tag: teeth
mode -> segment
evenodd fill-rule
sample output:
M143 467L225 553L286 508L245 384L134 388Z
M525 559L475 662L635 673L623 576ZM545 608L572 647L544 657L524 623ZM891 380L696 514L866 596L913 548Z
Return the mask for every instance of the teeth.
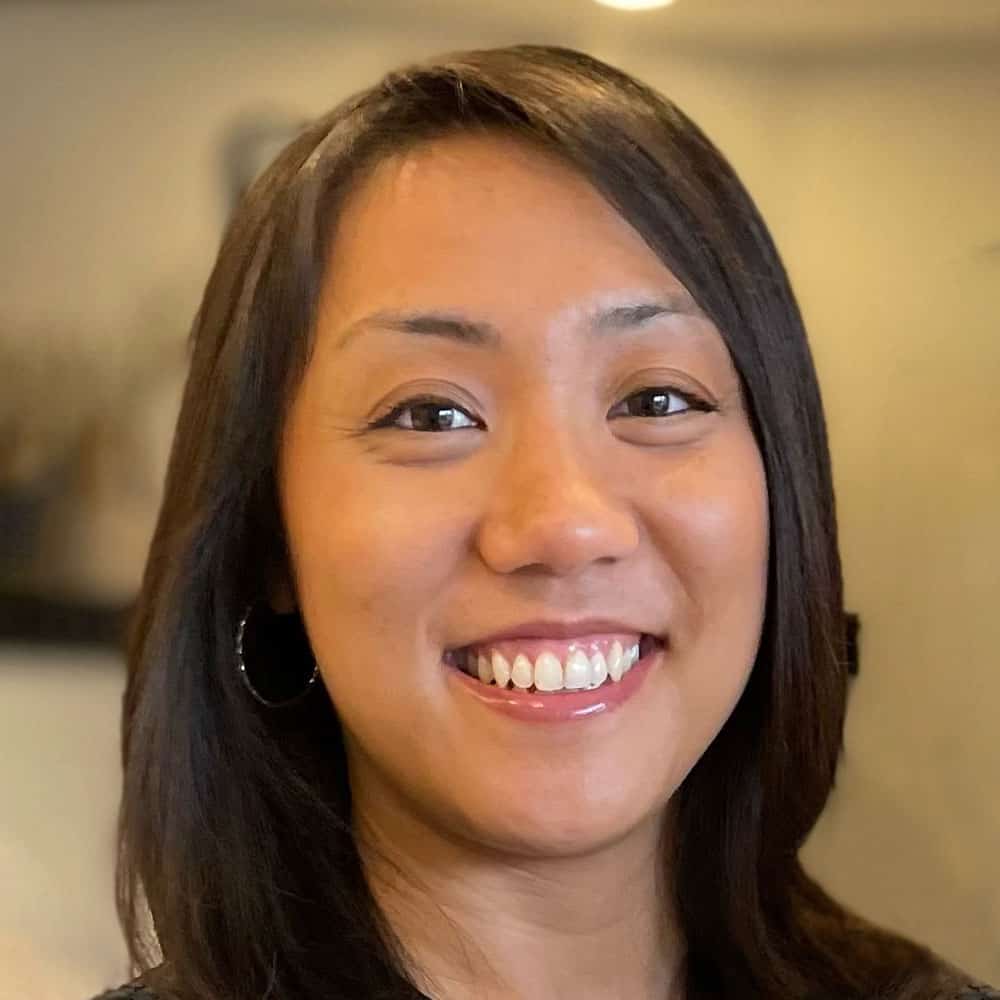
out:
M494 675L491 662L483 655L479 653L477 661L477 669L479 680L485 684L490 684L493 680Z
M533 663L527 655L519 653L511 663L498 650L492 650L489 656L471 651L451 657L451 661L484 684L495 684L499 687L508 687L511 683L515 688L526 690L533 686L537 691L552 692L562 690L594 689L607 681L619 682L641 656L640 643L634 643L625 648L616 640L609 649L606 657L599 651L589 657L582 649L573 650L564 665L551 651L543 651Z
M494 678L498 687L506 687L511 678L511 669L505 657L497 651L492 651L491 662Z
M528 689L532 684L534 680L534 673L533 666L530 659L525 654L518 654L515 658L511 668L511 679L515 686L524 689Z
M564 686L564 673L563 666L559 659L550 652L546 651L538 656L535 663L534 676L536 688L541 691L554 691L561 690Z
M581 689L589 686L591 679L591 667L590 660L586 653L579 649L573 651L567 659L564 672L564 688L569 689Z
M619 682L623 675L623 652L621 644L616 640L609 650L607 661L607 671L613 682Z
M604 655L599 650L591 658L591 678L590 687L595 688L601 685L606 680L609 675Z
M626 652L627 657L626 665L623 669L627 672L638 660L640 655L639 646L638 644L633 644Z

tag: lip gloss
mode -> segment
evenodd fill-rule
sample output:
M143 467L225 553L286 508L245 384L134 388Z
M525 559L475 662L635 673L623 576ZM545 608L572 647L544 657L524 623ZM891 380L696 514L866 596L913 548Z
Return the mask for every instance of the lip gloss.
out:
M638 691L654 663L664 650L663 645L657 645L635 663L618 683L608 679L600 687L590 690L547 692L531 692L514 687L499 688L495 685L487 685L456 667L444 664L450 675L448 682L459 686L459 694L467 694L486 707L520 721L531 722L560 722L581 720L608 713L619 708Z

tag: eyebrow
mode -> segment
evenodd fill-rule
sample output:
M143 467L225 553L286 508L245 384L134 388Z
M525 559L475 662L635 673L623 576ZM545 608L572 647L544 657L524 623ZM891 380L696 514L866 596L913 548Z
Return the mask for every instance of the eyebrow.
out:
M374 330L440 338L468 345L496 349L501 345L501 336L496 326L488 322L475 321L453 312L416 312L381 310L350 323L335 349L342 350L362 332ZM586 317L592 330L599 334L633 330L656 318L678 315L704 317L703 313L688 293L678 293L647 301L639 301L598 308Z

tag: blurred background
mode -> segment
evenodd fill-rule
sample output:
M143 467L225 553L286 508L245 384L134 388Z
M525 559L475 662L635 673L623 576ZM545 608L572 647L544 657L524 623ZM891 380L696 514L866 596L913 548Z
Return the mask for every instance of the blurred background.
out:
M113 642L144 565L185 370L187 331L236 193L302 123L400 63L452 48L532 41L576 46L622 66L676 99L727 154L757 200L786 260L810 330L830 427L849 608L860 618L860 671L852 680L844 762L831 802L805 851L808 866L834 893L868 917L911 935L976 975L1000 984L1000 55L1000 0L684 0L650 11L617 11L588 0L249 0L241 2L36 2L0 4L0 884L0 997L79 998L122 980L127 971L112 904L113 823L119 788L118 723L124 666Z

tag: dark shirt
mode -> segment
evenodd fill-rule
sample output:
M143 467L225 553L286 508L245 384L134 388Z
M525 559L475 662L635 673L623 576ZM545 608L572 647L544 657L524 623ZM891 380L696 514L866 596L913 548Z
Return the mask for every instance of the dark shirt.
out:
M128 985L101 994L92 1000L157 1000L156 995L145 987L137 985ZM1000 993L987 986L970 982L966 987L961 988L954 996L954 1000L1000 1000Z

